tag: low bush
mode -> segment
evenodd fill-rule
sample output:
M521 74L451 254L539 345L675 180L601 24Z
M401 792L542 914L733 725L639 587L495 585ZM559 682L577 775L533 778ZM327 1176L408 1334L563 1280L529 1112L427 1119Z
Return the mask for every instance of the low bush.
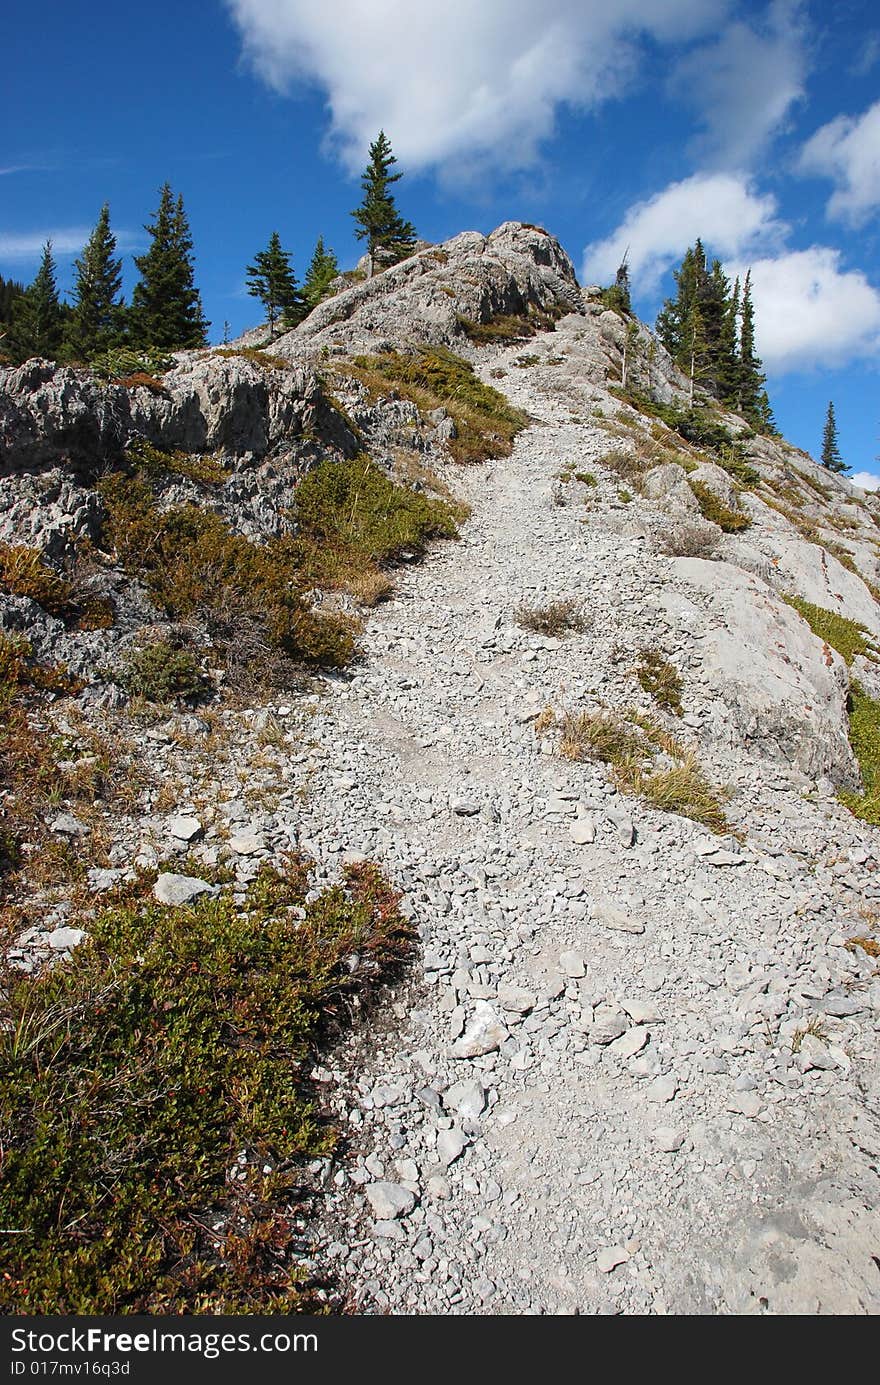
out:
M568 758L577 761L592 759L609 765L619 790L641 797L659 809L691 818L717 833L728 831L721 792L710 783L694 752L685 748L661 726L635 710L617 713L607 709L565 713L560 723L560 752Z
M304 1162L331 1153L337 1134L321 1116L307 1079L317 1042L344 1023L354 994L366 994L406 960L414 936L387 881L371 863L347 867L344 884L312 891L308 862L293 857L281 873L264 868L239 908L228 889L185 908L166 908L131 892L88 922L89 939L63 964L34 977L8 971L0 995L0 1138L3 1155L0 1220L17 1234L0 1237L0 1263L6 1311L22 1314L217 1313L322 1311L296 1261L297 1221L304 1211Z
M76 614L72 585L44 563L39 551L22 545L12 546L0 543L0 589L16 596L28 598L34 601L50 614L66 621L72 619Z
M531 338L541 331L554 331L557 321L568 311L558 304L544 309L530 303L525 313L497 314L484 321L476 321L463 316L457 317L458 324L467 338L476 345L508 345Z
M156 447L142 438L131 444L126 454L126 461L129 467L141 471L150 478L158 479L179 476L204 486L213 487L223 485L230 478L231 472L215 454L192 454L176 450L167 451Z
M871 698L857 681L851 684L848 707L849 717L848 736L854 754L858 763L863 785L863 793L843 791L839 796L844 805L857 817L875 826L880 826L880 701Z
M304 597L300 571L286 542L279 540L261 547L232 532L221 516L189 504L162 511L147 477L140 471L133 476L115 472L98 482L108 515L105 539L126 569L145 583L153 599L168 617L177 621L194 616L202 620L222 653L235 641L238 622L247 621L259 629L268 649L275 649L296 662L329 666L343 666L353 654L355 632L349 619L314 612Z
M641 686L654 700L658 706L679 716L683 715L681 696L683 689L683 682L677 669L656 649L645 649L635 673Z
M564 598L538 606L521 605L516 612L517 623L523 628L532 632L546 636L561 637L569 633L585 631L587 623L580 602L573 598Z
M718 549L717 531L712 529L704 522L682 518L675 521L659 540L659 550L668 557L694 557L711 560L717 557Z
M444 407L455 423L456 435L448 444L452 457L459 462L473 462L510 455L515 437L527 424L527 415L510 405L498 391L480 381L469 363L441 347L406 355L392 351L381 355L355 357L345 370L361 381L373 398L386 394L391 386L425 413Z
M725 504L706 484L697 480L689 479L689 485L696 498L704 519L716 524L726 533L736 533L747 529L751 523L749 517Z
M858 654L876 662L880 658L876 641L866 627L841 615L794 596L786 596L785 601L806 621L813 633L842 655L848 666Z
M132 696L142 697L149 701L164 704L179 701L196 701L210 693L211 683L202 672L198 662L191 652L173 645L167 641L159 640L129 654L124 661L115 680Z

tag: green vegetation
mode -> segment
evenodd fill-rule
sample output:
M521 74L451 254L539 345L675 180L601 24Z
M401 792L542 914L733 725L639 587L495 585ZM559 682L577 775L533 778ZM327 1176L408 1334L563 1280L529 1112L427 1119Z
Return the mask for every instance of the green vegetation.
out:
M98 221L80 256L74 263L76 274L71 315L67 331L67 351L75 360L88 361L118 344L124 329L124 310L121 297L122 281L122 261L115 257L117 242L110 229L109 205L105 203L101 210Z
M188 650L176 647L163 639L128 654L115 680L132 696L142 697L152 702L166 704L178 701L195 701L205 696L211 689L211 684L201 671L198 661Z
M649 718L632 709L622 713L600 710L564 714L560 728L560 752L568 758L577 761L588 759L599 760L610 767L616 784L621 791L640 797L659 809L691 818L718 834L728 830L720 791L711 784L693 751L686 749L672 736Z
M643 414L660 420L687 441L698 447L713 450L729 447L733 441L729 432L706 412L695 408L684 409L656 401L639 391L610 386L610 392Z
M672 664L656 649L645 649L635 673L641 686L654 700L658 706L679 716L683 715L681 696L683 685L681 676Z
M129 320L129 331L133 346L171 350L202 347L206 344L208 323L203 314L200 295L194 284L193 242L181 195L174 199L169 183L165 183L160 192L160 202L153 221L145 224L152 243L145 254L135 257L135 264L141 276L133 291Z
M375 986L408 958L413 930L398 910L398 898L373 864L346 867L346 884L310 893L309 863L292 857L283 873L264 868L239 909L228 890L184 909L167 909L143 898L143 884L88 922L89 937L66 963L34 977L7 972L0 997L0 1136L4 1157L0 1221L17 1232L0 1237L0 1262L6 1311L37 1314L196 1313L321 1311L296 1266L294 1220L302 1212L304 1161L331 1153L337 1136L320 1115L306 1079L316 1044L349 1014L349 997Z
M141 470L147 475L155 479L179 476L205 486L221 486L229 479L231 474L216 456L209 454L192 454L177 450L168 452L160 449L141 439L131 444L126 454L126 461L130 467Z
M680 267L674 273L677 296L666 300L655 324L661 341L691 383L691 398L698 383L723 403L738 410L758 432L775 432L761 364L755 350L754 315L749 272L741 289L738 278L732 291L718 258L709 265L701 240L687 250Z
M786 596L785 601L807 622L814 634L842 655L848 666L858 654L876 662L880 658L874 638L866 627L841 615L794 596Z
M580 602L573 598L564 598L538 606L520 605L515 614L517 623L523 628L537 634L553 637L562 637L568 633L585 631L586 621Z
M246 267L246 282L249 294L259 299L265 310L270 330L273 331L279 318L282 330L290 330L305 314L306 306L290 263L290 253L283 250L278 232L273 231L266 249L255 256L254 264Z
M855 816L876 826L880 826L880 701L870 698L858 682L854 681L851 685L849 703L849 741L858 763L864 788L863 794L844 791L839 794L840 799Z
M542 309L531 303L523 313L497 314L484 321L478 321L462 316L457 317L459 326L470 341L477 345L506 345L530 339L540 332L555 330L556 323L566 312L566 308L557 304Z
M836 473L846 472L849 468L842 458L839 447L835 412L833 402L829 401L824 428L821 455L821 463L826 469Z
M98 377L113 383L128 384L133 378L150 377L158 387L162 388L160 377L174 366L173 358L166 351L148 348L135 349L117 345L100 352L89 361L90 368Z
M323 237L319 236L304 280L303 293L306 308L310 311L328 296L330 286L340 273L336 256L332 250L325 248Z
M390 142L381 129L376 139L369 147L369 162L362 176L363 202L351 213L357 225L356 235L359 240L366 240L368 253L372 258L381 252L384 263L395 263L411 254L415 246L416 234L414 226L399 214L390 187L403 177L401 172L391 173L390 169L397 161Z
M711 522L717 524L725 533L735 533L743 531L750 526L751 521L747 515L726 505L705 483L689 478L689 485L698 502L703 517Z
M258 366L265 371L290 369L292 363L286 358L276 354L270 353L258 347L218 347L212 349L211 356L229 359L242 359Z
M527 415L509 404L499 392L479 380L470 364L443 348L419 350L410 356L391 351L381 355L356 357L345 368L345 372L360 380L374 398L387 393L390 386L417 405L423 413L444 406L456 426L456 436L448 443L453 459L462 462L474 462L510 454L515 436L527 425Z
M40 551L24 546L11 546L0 543L0 589L12 595L27 598L34 601L50 614L66 621L72 619L75 614L72 585L43 563Z

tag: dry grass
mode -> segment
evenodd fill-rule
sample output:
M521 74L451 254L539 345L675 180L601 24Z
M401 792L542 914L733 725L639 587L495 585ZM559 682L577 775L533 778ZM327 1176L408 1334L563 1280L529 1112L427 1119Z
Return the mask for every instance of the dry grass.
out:
M683 518L673 524L667 532L659 540L659 551L667 556L674 557L693 557L711 560L717 557L718 549L718 534L704 522Z
M695 752L682 746L669 732L638 712L630 710L622 715L605 708L592 711L568 712L561 719L559 749L561 754L575 761L596 760L609 765L618 788L625 792L640 797L662 811L685 816L720 834L728 830L721 791L712 785L701 766Z
M516 611L516 621L524 629L544 636L561 637L574 632L583 632L587 627L587 621L580 604L575 598L563 598L538 606L521 605Z

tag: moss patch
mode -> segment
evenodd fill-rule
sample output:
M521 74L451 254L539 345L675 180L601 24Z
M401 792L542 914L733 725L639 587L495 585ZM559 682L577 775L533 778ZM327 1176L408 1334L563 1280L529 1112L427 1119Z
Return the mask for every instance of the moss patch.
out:
M672 664L657 649L646 649L635 672L641 686L661 708L672 712L677 716L683 716L681 697L683 686L681 676Z
M65 964L35 977L8 973L0 999L0 1127L3 1155L0 1219L19 1234L0 1237L0 1264L7 1312L46 1314L316 1311L293 1254L303 1198L303 1161L332 1151L337 1135L322 1118L305 1078L317 1039L346 1016L346 997L373 985L408 955L413 931L398 910L398 899L374 865L348 867L345 884L311 893L307 863L292 858L283 874L264 869L239 909L228 891L177 910L130 896L91 921L88 939Z

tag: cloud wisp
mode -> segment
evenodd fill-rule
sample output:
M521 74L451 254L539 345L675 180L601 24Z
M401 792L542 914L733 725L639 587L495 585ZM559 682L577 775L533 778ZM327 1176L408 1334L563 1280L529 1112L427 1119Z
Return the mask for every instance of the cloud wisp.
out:
M858 117L839 116L816 131L802 149L798 165L800 173L829 177L837 185L826 208L829 217L861 226L880 205L880 100Z
M669 269L679 261L693 237L692 227L698 227L706 244L723 257L738 257L783 243L788 228L778 219L775 198L755 192L744 177L727 173L700 173L670 185L652 197L631 207L620 226L608 237L585 248L583 278L590 282L609 282L628 248L629 269L639 294L651 294Z
M64 258L79 254L92 232L93 227L74 226L40 230L7 232L0 230L0 260L22 262L35 261L39 259L47 241L51 242L53 257ZM117 243L117 252L121 254L140 249L144 243L144 233L124 229L114 230Z

